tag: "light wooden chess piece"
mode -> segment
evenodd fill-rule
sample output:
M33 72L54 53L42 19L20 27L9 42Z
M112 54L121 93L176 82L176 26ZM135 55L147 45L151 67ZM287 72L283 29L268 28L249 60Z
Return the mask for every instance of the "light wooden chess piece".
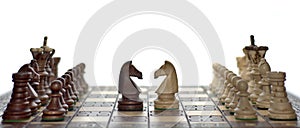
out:
M246 74L247 72L247 68L249 61L246 55L242 56L244 57L236 57L237 65L237 66L239 70L239 75L244 79L248 79ZM245 53L245 52L243 49L244 53Z
M224 106L225 104L225 100L229 93L232 86L231 85L231 81L230 83L231 76L232 78L235 74L231 71L228 70L224 72L224 76L225 80L224 85L224 89L223 93L220 97L220 101Z
M259 67L260 75L261 73L262 79L257 83L260 84L262 86L262 90L263 90L261 94L259 96L256 103L257 108L262 109L268 109L270 106L271 92L271 88L270 84L267 79L267 72L270 72L271 70L270 66L266 60L265 58L261 58L261 60L258 67Z
M286 73L284 72L268 72L267 74L268 80L272 86L272 94L270 103L270 107L268 110L268 115L270 119L275 120L297 120L297 116L294 109L293 108L287 97L286 89L285 88L284 83L286 75Z
M139 97L139 95L141 92L140 88L136 85L130 77L130 76L134 76L138 78L138 79L142 79L142 72L138 71L132 64L132 61L126 61L128 62L124 63L120 71L119 79L119 83L118 92L122 94L122 98L118 101L118 110L121 111L139 111L143 110L143 102Z
M238 103L239 99L239 97L237 93L238 93L237 84L238 80L242 79L242 78L238 76L234 76L233 78L232 76L232 82L233 88L230 90L233 91L233 95L234 93L232 100L229 105L229 108L230 114L234 115L232 114L234 114L234 110L236 107Z
M171 62L167 61L165 61L165 64L161 66L158 70L155 71L154 77L157 78L160 76L162 76L166 75L166 77L164 80L155 92L158 94L158 98L154 101L154 105L155 109L161 110L172 109L178 109L179 107L179 102L176 98L174 94L178 92L178 81L176 72L175 68Z
M237 89L240 91L237 93L239 96L239 101L237 107L235 109L235 118L238 120L257 120L257 117L256 112L251 105L248 99L249 93L247 92L248 86L247 82L241 79L242 80L238 80L237 85Z

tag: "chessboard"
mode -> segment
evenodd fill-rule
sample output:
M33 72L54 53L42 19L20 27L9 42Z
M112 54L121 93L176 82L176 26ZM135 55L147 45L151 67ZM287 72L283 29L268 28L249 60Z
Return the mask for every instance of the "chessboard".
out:
M153 101L156 99L157 95L155 92L156 86L140 86L142 92L139 97L143 100L144 107L142 111L118 111L117 107L118 103L117 101L121 98L121 94L118 94L117 87L115 86L90 86L88 93L81 96L72 111L68 111L63 121L56 121L52 122L42 121L42 112L45 107L41 107L36 114L29 119L18 122L5 122L1 121L0 127L6 128L11 127L23 127L38 128L42 127L57 128L61 128L68 127L72 128L81 127L79 128L88 127L107 127L111 128L118 127L130 128L153 127L165 128L176 127L182 128L195 127L247 127L300 127L299 115L300 113L300 99L288 93L288 97L297 115L297 121L276 121L270 120L267 116L267 110L259 110L255 108L257 110L258 120L236 120L233 115L231 115L225 106L220 103L216 95L210 92L207 86L179 86L179 91L176 95L176 97L179 101L179 109L171 110L155 110ZM2 115L10 98L11 92L8 92L0 97L0 115Z

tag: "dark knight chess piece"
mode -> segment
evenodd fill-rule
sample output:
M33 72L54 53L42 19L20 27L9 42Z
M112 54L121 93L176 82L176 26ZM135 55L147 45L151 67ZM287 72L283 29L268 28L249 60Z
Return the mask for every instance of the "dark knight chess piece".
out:
M142 79L142 73L135 68L132 64L132 61L127 61L129 62L124 63L121 69L119 77L119 88L118 86L119 91L122 95L122 97L118 102L118 110L121 111L142 111L143 109L143 102L139 97L139 95L141 92L140 88L131 80L130 76L134 76L140 79Z
M51 84L50 88L52 92L50 96L51 98L50 102L49 103L45 109L43 111L42 120L45 121L63 121L64 119L66 110L63 107L60 100L61 96L60 90L62 89L62 82L58 80L55 80L51 82Z

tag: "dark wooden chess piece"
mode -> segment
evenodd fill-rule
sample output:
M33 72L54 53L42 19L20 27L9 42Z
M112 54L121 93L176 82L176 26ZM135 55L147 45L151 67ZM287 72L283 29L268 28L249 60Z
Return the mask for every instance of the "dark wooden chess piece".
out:
M66 95L66 91L63 87L64 87L65 82L64 78L59 77L55 79L58 80L62 82L62 88L60 91L61 96L60 100L63 107L66 111L66 114L68 110L68 106L64 99L65 95Z
M42 120L45 121L63 121L64 119L66 110L63 107L60 101L61 95L60 91L62 88L62 82L58 80L55 80L51 82L51 86L50 87L52 92L51 97L51 99L49 103L45 109L43 111Z
M69 70L64 74L69 74L70 75L70 79L69 84L71 85L73 92L77 99L75 100L78 101L79 101L79 98L80 94L78 90L77 89L79 88L76 82L76 79L73 77L75 76L73 71L72 70L71 68L70 70Z
M31 115L32 115L31 110L29 107L28 94L28 88L29 84L28 82L32 76L32 73L30 72L21 72L17 73L14 73L12 76L14 84L10 101L7 105L7 107L2 116L4 122L17 122L21 120L25 120L29 119Z
M38 87L36 88L38 89L37 91L40 99L42 103L42 106L45 106L48 102L49 98L50 97L44 94L51 94L51 90L49 89L48 76L49 74L46 70L46 66L49 58L52 57L55 52L55 50L50 48L46 46L47 42L47 37L44 37L44 43L42 47L43 48L31 48L30 50L33 56L33 58L37 60L39 68L38 67L39 71L38 72L40 76L40 82Z
M65 74L62 76L65 80L65 85L69 87L69 90L68 88L71 98L74 100L75 104L78 100L78 98L74 92L73 87L74 89L73 85L74 85L71 80L71 76L69 74Z
M54 74L55 78L59 77L58 76L58 65L61 59L60 57L53 57L50 61L50 66Z
M29 83L33 89L34 89L37 94L37 97L35 98L35 102L38 106L39 109L41 105L41 100L39 98L38 91L37 93L40 80L40 77L39 76L37 77L33 77L30 81ZM38 64L36 60L34 58L32 61L31 59L30 66L31 67L32 67L35 72L38 72Z
M122 97L118 102L118 110L121 111L142 111L143 109L143 102L139 97L139 95L141 92L140 88L131 80L130 76L132 76L142 79L142 73L135 68L133 64L132 66L132 61L127 61L129 62L124 63L121 69L119 77L119 88L118 86L119 91L122 95Z
M65 80L66 75L63 75L59 80L61 81L63 85L63 89L65 89L65 91L62 91L63 95L65 101L68 106L68 110L71 111L75 108L74 107L75 102L71 96L70 94L71 90L71 86L68 84L66 84L66 78Z
M29 78L27 82L28 82L28 96L29 106L31 110L32 115L33 114L37 114L36 113L38 109L39 107L40 109L41 104L39 103L41 103L39 99L38 100L38 96L34 89L32 88L29 82L30 82L35 79L39 79L39 74L31 67L31 63L35 63L32 60L30 64L25 64L19 69L18 73L26 73L28 72L32 74L30 78Z
M84 89L83 91L82 85L81 87L78 79L78 71L74 68L71 69L69 69L67 73L69 72L69 74L70 74L72 78L71 78L74 84L75 89L74 87L75 92L76 92L78 93L74 93L78 96L82 96L84 93Z

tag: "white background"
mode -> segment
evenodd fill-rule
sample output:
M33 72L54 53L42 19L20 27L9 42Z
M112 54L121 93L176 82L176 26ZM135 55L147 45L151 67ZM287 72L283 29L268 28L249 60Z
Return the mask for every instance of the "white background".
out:
M253 0L249 1L231 0L212 0L208 1L198 0L188 0L201 10L207 17L217 32L223 46L225 57L226 67L237 73L236 61L235 56L243 56L242 48L250 43L248 38L251 34L255 35L256 45L267 45L270 49L267 53L266 58L270 65L273 71L283 71L287 72L287 76L286 87L289 92L300 95L298 91L300 87L298 84L299 74L298 76L300 62L298 60L300 53L299 46L300 40L299 36L300 24L300 3L296 0ZM24 63L29 63L32 57L29 49L33 47L41 47L44 36L48 36L48 45L56 50L55 56L61 57L62 59L59 65L59 76L69 68L73 67L73 58L75 46L79 35L85 24L94 13L113 0L92 0L86 1L62 0L40 1L36 0L16 1L0 1L0 56L1 60L0 69L0 94L4 93L11 90L13 86L11 75L19 69ZM115 49L110 49L118 46L121 40L110 43L114 39L128 36L128 32L146 28L161 28L174 33L183 40L184 40L191 50L195 58L202 58L197 61L200 80L199 84L208 85L212 78L211 62L203 44L187 43L198 41L190 31L186 27L179 23L166 17L161 17L154 15L145 15L138 17L134 17L121 23L111 30L103 41L96 56L96 65L102 65L109 67ZM151 72L162 64L164 59L172 60L178 70L179 81L180 83L180 65L177 65L176 59L168 54L158 50L146 50L133 55L134 64L144 75L144 80L136 80L138 84L151 85ZM96 80L100 85L115 85L109 68L103 71L100 67L95 67L99 72L95 71L96 78L101 78ZM153 64L144 63L145 58L153 60ZM199 48L198 52L195 48Z

